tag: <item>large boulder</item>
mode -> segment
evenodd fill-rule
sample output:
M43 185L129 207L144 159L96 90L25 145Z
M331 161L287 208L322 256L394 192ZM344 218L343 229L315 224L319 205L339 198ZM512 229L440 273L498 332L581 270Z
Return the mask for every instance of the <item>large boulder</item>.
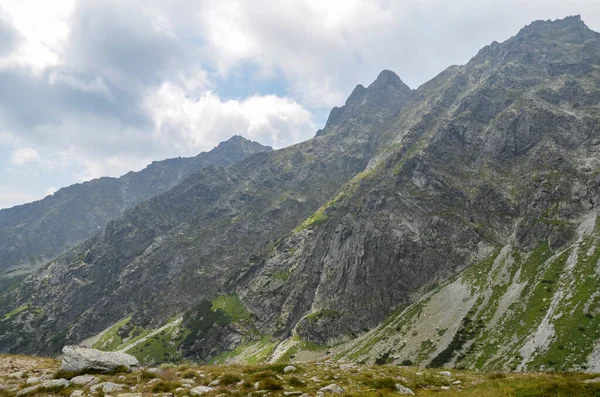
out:
M121 371L126 372L140 368L140 362L133 356L125 353L117 352L106 352L94 349L75 346L65 346L62 351L63 355L61 366L58 372L65 373L102 373L117 372Z

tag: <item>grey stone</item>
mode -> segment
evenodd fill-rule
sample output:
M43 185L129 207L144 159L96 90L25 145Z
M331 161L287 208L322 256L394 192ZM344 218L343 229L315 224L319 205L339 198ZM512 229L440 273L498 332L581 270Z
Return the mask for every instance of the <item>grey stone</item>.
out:
M214 390L214 388L206 386L199 386L194 388L189 391L190 395L194 395L192 396L198 395L202 395L210 392Z
M336 384L331 384L318 389L322 392L325 393L342 394L344 391L344 389Z
M294 366L290 365L285 367L284 367L283 371L285 372L283 373L287 373L296 371L298 369Z
M394 386L396 386L396 390L399 394L408 395L415 395L415 393L409 388L399 383Z
M110 393L115 392L122 391L125 386L126 385L121 384L117 384L112 382L105 382L103 386L102 387L102 391L105 393Z
M62 389L66 388L71 384L68 380L60 378L62 379L50 380L46 380L39 384L23 389L17 393L17 396L25 396L29 394L40 392L49 389L62 388Z
M18 372L14 372L10 374L9 373L9 378L18 379L20 379L24 377L25 373L24 371L16 371Z
M448 371L443 371L439 372L439 375L447 377L451 377L452 375L452 373Z
M118 352L106 352L94 349L75 346L65 346L63 349L63 356L59 372L85 373L89 371L108 372L119 370L128 370L140 368L140 364L136 357L129 354Z
M70 380L72 384L80 386L85 386L90 384L90 383L99 381L99 378L95 376L91 375L82 375L74 377Z

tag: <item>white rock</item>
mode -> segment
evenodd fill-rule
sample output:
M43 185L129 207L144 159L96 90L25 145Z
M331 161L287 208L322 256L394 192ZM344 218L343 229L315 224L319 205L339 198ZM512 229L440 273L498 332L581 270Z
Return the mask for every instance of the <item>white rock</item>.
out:
M71 393L70 397L82 397L83 395L83 391L81 390L76 390Z
M22 379L24 376L24 371L17 371L19 372L14 372L10 374L9 373L9 378L18 379Z
M122 368L127 371L140 368L140 362L133 356L125 353L115 352L106 352L94 349L75 346L65 346L62 351L64 355L62 359L61 367L59 371L64 372L72 372L79 373L91 371L108 372L114 371Z
M259 389L260 385L260 382L255 382L253 386L254 386L255 389Z
M100 390L101 390L104 385L107 382L100 382L90 387L90 389L89 389L91 393L96 393Z
M452 376L452 373L448 371L443 371L438 373L442 376L444 376L448 377Z
M441 386L440 389L446 391L450 390L450 387L446 386Z
M161 380L157 378L153 378L155 379L152 379L146 383L146 386L152 386L156 384L161 382Z
M331 384L321 388L319 391L326 393L341 394L344 392L343 388L342 388L336 384Z
M415 395L415 393L409 388L399 383L395 385L397 390L399 394L408 395Z
M93 382L98 383L96 382L100 379L96 377L91 375L80 375L82 376L77 376L71 379L71 383L79 386L83 386L88 385Z
M46 389L63 388L67 388L71 383L67 380L62 378L55 380L47 380L37 385L26 388L18 392L16 396L24 396L36 392L42 391Z
M213 388L220 385L220 380L216 379L218 380L215 380L209 383L208 387L213 387Z
M214 388L206 386L199 386L194 388L189 391L190 395L202 395L206 393L208 393L214 390Z
M122 391L125 385L113 383L114 382L105 382L101 390L105 393L110 393L115 392Z
M452 382L452 385L460 385L462 382L459 380L455 380L457 381Z
M294 366L290 365L285 367L284 367L283 371L285 372L283 373L287 373L296 371L298 369Z
M43 382L41 377L29 377L26 382L28 384L35 384Z

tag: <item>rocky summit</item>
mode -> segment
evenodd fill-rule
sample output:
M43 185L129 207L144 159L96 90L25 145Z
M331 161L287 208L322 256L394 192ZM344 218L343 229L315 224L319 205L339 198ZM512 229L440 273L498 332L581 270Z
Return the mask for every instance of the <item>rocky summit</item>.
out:
M304 362L326 358L351 363L413 365L484 370L600 370L600 222L597 217L600 194L600 34L589 29L578 16L558 20L533 22L507 41L484 47L464 66L453 66L413 91L392 71L383 71L370 86L357 86L343 106L333 109L326 124L312 140L274 151L263 150L224 168L203 168L165 191L125 210L94 236L68 250L2 295L0 302L0 352L54 355L68 343L133 355L144 365L191 360L204 363ZM318 392L335 394L343 387L332 380Z

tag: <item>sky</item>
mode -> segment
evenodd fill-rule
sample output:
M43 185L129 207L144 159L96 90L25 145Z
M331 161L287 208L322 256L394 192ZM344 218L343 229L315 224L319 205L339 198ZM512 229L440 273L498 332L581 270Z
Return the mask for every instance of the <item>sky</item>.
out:
M131 170L140 170L153 160L198 154L237 134L278 149L310 138L324 125L331 107L342 105L356 84L368 85L384 69L394 70L409 87L416 88L452 64L465 64L482 47L494 41L504 41L535 19L555 19L579 13L590 28L600 32L600 2L596 0L453 0L125 0L0 0L0 209L37 200L65 186L103 176L119 176Z

